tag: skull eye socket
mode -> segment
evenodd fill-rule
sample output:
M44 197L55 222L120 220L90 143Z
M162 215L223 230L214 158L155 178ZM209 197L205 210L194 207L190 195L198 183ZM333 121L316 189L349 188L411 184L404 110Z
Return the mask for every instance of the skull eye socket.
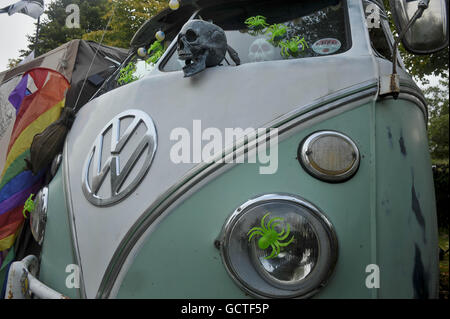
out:
M263 51L269 51L270 49L270 48L269 44L264 43L261 47L262 47Z
M252 45L254 46L251 46L250 51L254 53L256 53L258 51L258 47L256 45Z
M193 30L189 29L188 31L187 29L186 35L185 35L188 42L195 42L197 39L198 38L196 33Z

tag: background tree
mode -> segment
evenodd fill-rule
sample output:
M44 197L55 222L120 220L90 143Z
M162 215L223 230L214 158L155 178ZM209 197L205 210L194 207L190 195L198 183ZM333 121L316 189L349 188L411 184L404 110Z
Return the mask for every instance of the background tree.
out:
M168 7L168 0L109 0L109 10L103 16L103 20L109 20L112 14L113 17L105 34L103 41L105 44L119 47L128 48L131 40L133 36L143 23L161 11ZM103 35L103 30L99 30L90 32L84 35L83 39L96 41L100 41Z
M19 58L15 59L8 59L8 66L7 64L8 69L14 68L16 66L23 60Z
M424 93L426 95L429 107L429 130L428 130L431 155L434 160L448 160L449 156L449 84L448 75L438 82L440 82L438 86L431 86L426 89Z
M84 34L98 30L102 30L106 27L105 12L109 11L111 3L107 0L57 0L50 3L45 13L48 16L40 22L39 39L35 52L35 56L41 55L56 48L61 45L75 39L81 39ZM80 10L80 28L68 28L66 25L66 19L69 15L66 11L66 7L70 4L75 4L79 6ZM35 42L36 34L27 36L29 44L27 49L20 51L22 57L26 56L35 49Z

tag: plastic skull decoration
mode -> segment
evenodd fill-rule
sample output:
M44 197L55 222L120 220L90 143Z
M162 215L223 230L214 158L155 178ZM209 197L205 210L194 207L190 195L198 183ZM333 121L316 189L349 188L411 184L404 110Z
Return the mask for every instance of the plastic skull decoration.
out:
M274 59L275 55L275 49L267 40L263 38L259 38L254 41L249 48L249 54L248 56L250 61L253 62L269 61Z
M179 59L185 61L185 65L183 69L186 78L199 73L207 67L212 67L221 63L224 58L227 51L227 42L225 32L219 27L212 23L200 20L191 20L184 25L179 34L177 48Z

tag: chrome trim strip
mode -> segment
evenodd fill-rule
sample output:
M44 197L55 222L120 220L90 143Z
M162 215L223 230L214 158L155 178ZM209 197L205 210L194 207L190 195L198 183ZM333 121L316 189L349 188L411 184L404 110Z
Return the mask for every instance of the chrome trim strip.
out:
M83 271L78 243L76 228L76 223L74 214L73 210L73 206L70 187L70 174L68 164L68 138L66 138L65 144L63 152L63 165L62 169L63 179L63 185L64 193L66 200L66 205L68 213L68 217L69 227L71 231L71 238L73 251L76 263L79 267L80 273L80 290L81 298L86 299L86 294L84 280Z
M165 210L171 206L188 191L204 179L226 165L226 168L230 168L235 164L227 165L224 163L213 162L208 164L202 163L197 166L186 174L181 180L159 196L155 201L141 216L130 229L124 237L121 243L114 254L106 270L97 294L96 298L109 298L117 277L129 254L142 235ZM278 128L278 135L284 134L302 123L324 114L355 101L363 99L371 96L375 96L378 89L378 83L374 81L363 83L321 98L314 102L304 107L299 108L285 115L266 125L266 127ZM245 148L257 143L251 141L245 142L241 140L241 143L223 152L221 157L238 156L248 151ZM266 140L266 135L254 137L259 141Z

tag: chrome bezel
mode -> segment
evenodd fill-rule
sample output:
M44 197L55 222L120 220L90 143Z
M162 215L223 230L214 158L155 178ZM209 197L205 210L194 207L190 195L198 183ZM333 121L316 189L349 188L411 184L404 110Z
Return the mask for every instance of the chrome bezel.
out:
M303 168L312 176L319 179L323 181L334 183L342 182L346 181L355 175L359 167L360 163L360 153L358 148L356 144L347 136L341 133L334 131L320 131L312 134L307 137L300 145L298 152L298 159ZM354 161L352 165L349 169L342 173L334 175L324 173L318 170L312 165L310 157L311 151L311 147L315 141L321 138L330 136L337 137L346 141L353 149Z
M41 245L43 241L45 233L45 226L47 221L48 201L48 195L49 191L48 187L44 187L37 193L34 203L36 208L30 214L30 228L33 236L37 243ZM37 229L32 225L37 218Z
M105 125L93 143L87 156L84 165L82 179L82 189L86 199L95 206L108 206L113 205L121 201L130 195L142 181L151 167L157 148L157 131L153 119L146 113L140 110L134 109L130 109L117 115ZM128 160L122 172L116 167L114 170L112 165L118 163L120 156L120 151L128 142L132 135L141 123L145 125L147 129L136 149ZM94 176L90 177L89 173L91 165L95 162L100 166L103 154L102 151L104 140L104 135L110 130L112 131L111 142L111 153L108 160L110 167L102 168L102 172L95 172ZM92 188L94 181L102 185L108 171L114 171L115 175L111 174L111 194L109 198L103 198L98 196ZM122 184L127 178L134 166L141 156L145 158L142 166L134 178L132 182L122 189ZM133 121L122 136L120 136L120 127L121 121L126 118L133 118Z
M220 234L220 250L223 263L229 275L241 289L253 296L261 298L307 298L317 293L320 289L326 285L333 271L337 261L338 253L338 243L336 234L333 226L326 216L315 206L302 198L295 195L280 193L275 194L265 194L249 200L236 209L230 216L225 223ZM299 283L291 284L269 278L261 274L262 269L258 269L253 263L253 270L261 280L258 284L265 282L267 291L263 292L250 284L241 276L240 272L244 273L248 273L250 269L241 270L233 268L229 249L230 237L233 229L239 221L251 208L266 203L283 202L283 201L303 207L310 214L310 218L315 220L322 228L320 232L322 237L318 235L319 249L323 248L323 242L327 241L329 248L328 255L319 259L312 272ZM320 268L319 275L310 276ZM323 238L323 234L326 234L326 238ZM308 283L312 277L312 283ZM252 259L250 255L247 258Z
M54 159L51 165L50 172L52 179L55 176L62 162L62 155L60 152Z

